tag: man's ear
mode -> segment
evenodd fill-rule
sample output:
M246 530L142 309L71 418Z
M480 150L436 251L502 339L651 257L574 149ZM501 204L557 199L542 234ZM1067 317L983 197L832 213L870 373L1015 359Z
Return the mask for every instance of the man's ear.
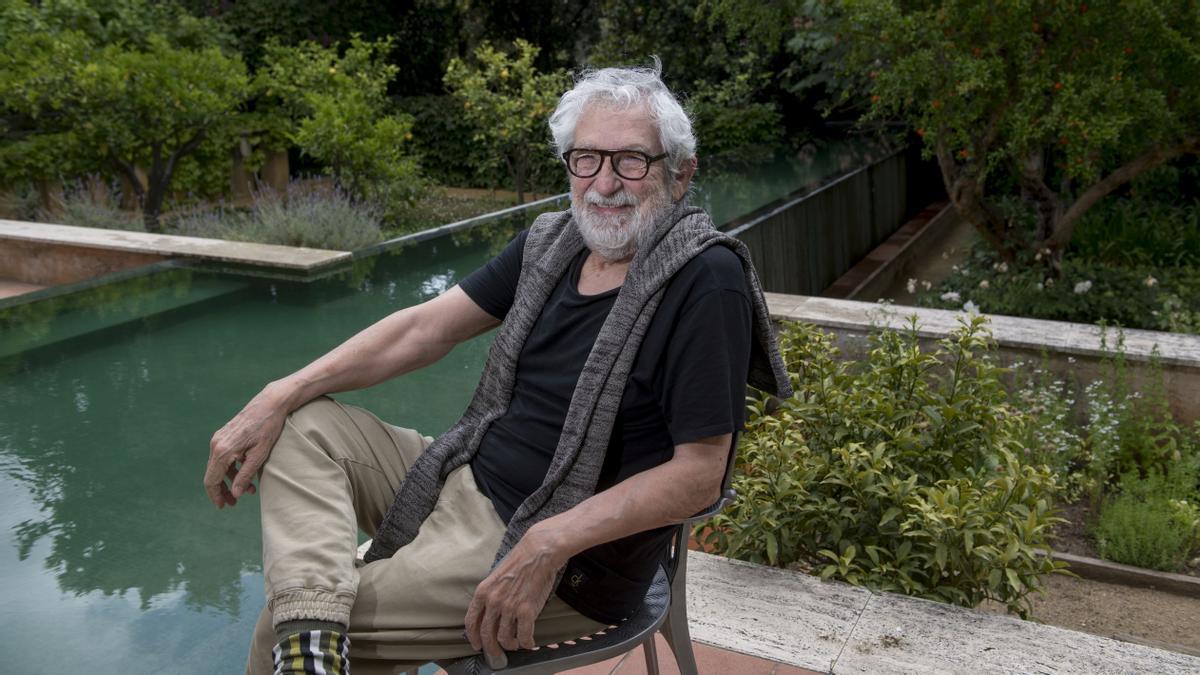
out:
M674 176L671 185L672 200L678 202L686 195L688 188L697 168L698 164L697 158L693 156L684 162Z

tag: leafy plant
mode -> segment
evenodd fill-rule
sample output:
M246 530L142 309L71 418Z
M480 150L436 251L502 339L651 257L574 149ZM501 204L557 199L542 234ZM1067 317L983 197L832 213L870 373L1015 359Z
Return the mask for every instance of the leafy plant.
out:
M173 229L177 234L326 249L353 251L382 241L381 220L377 210L335 187L301 186L293 181L284 196L268 191L257 193L252 207L247 211L220 209L187 213L174 220Z
M94 178L88 184L77 182L65 188L57 210L50 212L39 209L37 221L95 228L132 230L139 231L145 229L135 214L117 208L120 196L118 191Z
M146 230L160 231L159 216L179 161L195 152L210 134L219 133L234 117L247 92L248 80L242 60L223 54L216 31L169 3L157 6L135 0L127 0L108 7L83 3L57 3L35 6L25 2L11 2L0 8L0 32L6 36L0 55L0 134L6 142L0 144L0 165L10 177L40 180L106 169L124 177L140 203Z
M1105 504L1092 531L1099 554L1106 559L1135 566L1168 571L1180 570L1192 551L1200 547L1200 512L1194 503L1198 495L1195 469L1193 465L1187 469L1177 469L1168 476L1156 471L1142 478L1136 472L1124 475L1120 484L1120 493Z
M397 218L414 203L424 185L411 150L413 120L409 114L387 114L386 88L399 69L384 59L394 44L389 38L368 43L355 35L343 49L340 44L327 47L308 41L290 47L272 42L265 47L264 64L254 80L266 121L261 125L266 145L280 144L279 135L296 144L303 153L321 162L338 187L358 199L370 202L389 219Z
M975 317L965 323L929 354L919 348L914 319L907 332L879 331L871 334L869 358L858 366L839 360L832 336L807 325L790 325L779 336L797 395L777 405L761 394L751 398L749 419L740 447L736 503L697 531L702 540L722 554L774 565L800 564L818 571L822 577L969 606L991 598L1022 614L1028 609L1027 594L1038 588L1038 577L1064 565L1035 554L1056 518L1052 506L1059 486L1050 470L1023 461L1027 417L1008 402L982 318Z
M485 43L475 50L473 64L457 58L450 60L444 79L446 86L460 103L464 115L474 126L474 140L486 148L484 170L498 170L503 161L519 203L523 204L530 174L540 169L558 171L557 160L547 149L549 145L548 120L569 81L566 71L539 72L534 63L540 49L518 38L512 56Z
M775 103L755 101L755 94L765 86L766 73L752 73L749 58L738 59L744 66L729 79L716 83L697 81L688 102L689 109L693 116L699 146L706 155L726 153L748 146L777 144L782 136L781 115Z
M845 3L833 26L848 48L846 70L868 74L873 105L867 116L871 120L905 119L923 139L926 153L937 158L951 202L1007 263L1029 264L1035 251L1048 251L1039 262L1053 277L1085 213L1113 191L1154 168L1182 156L1200 152L1200 91L1192 85L1200 76L1200 13L1187 3L1139 2L1067 3L1027 0L999 3L952 0L912 3L889 0L857 0ZM1012 199L1033 227L1017 228L1002 202Z

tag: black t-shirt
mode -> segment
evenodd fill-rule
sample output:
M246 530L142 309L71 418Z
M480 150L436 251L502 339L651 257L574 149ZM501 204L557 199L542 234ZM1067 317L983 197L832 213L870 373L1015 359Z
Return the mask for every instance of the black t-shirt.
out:
M673 277L650 324L626 386L597 487L597 492L672 458L675 445L739 430L742 426L751 337L751 306L739 257L725 246L712 246L688 263ZM587 250L578 254L552 292L518 357L516 380L509 409L489 427L471 464L476 481L506 522L522 501L542 483L555 450L578 377L619 289L593 295L580 295L576 285ZM631 535L590 549L572 559L556 592L564 601L591 619L611 623L621 620L639 604L669 544L672 526ZM517 236L499 255L459 284L473 301L490 314L503 320L513 303L528 231ZM725 462L724 451L712 461Z

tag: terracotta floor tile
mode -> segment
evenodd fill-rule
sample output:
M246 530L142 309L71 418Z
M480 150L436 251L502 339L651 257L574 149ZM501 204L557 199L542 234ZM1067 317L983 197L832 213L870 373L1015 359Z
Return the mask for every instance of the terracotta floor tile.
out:
M563 671L565 675L609 675L617 670L622 661L630 655L626 654L609 659L602 662L574 669L567 671Z

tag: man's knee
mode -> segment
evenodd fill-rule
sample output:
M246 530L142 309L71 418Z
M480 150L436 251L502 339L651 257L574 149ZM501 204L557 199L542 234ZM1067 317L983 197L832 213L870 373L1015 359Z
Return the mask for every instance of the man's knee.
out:
M347 414L341 404L326 396L320 396L299 407L289 415L290 422L303 432L326 428L332 422L339 419L346 419Z

